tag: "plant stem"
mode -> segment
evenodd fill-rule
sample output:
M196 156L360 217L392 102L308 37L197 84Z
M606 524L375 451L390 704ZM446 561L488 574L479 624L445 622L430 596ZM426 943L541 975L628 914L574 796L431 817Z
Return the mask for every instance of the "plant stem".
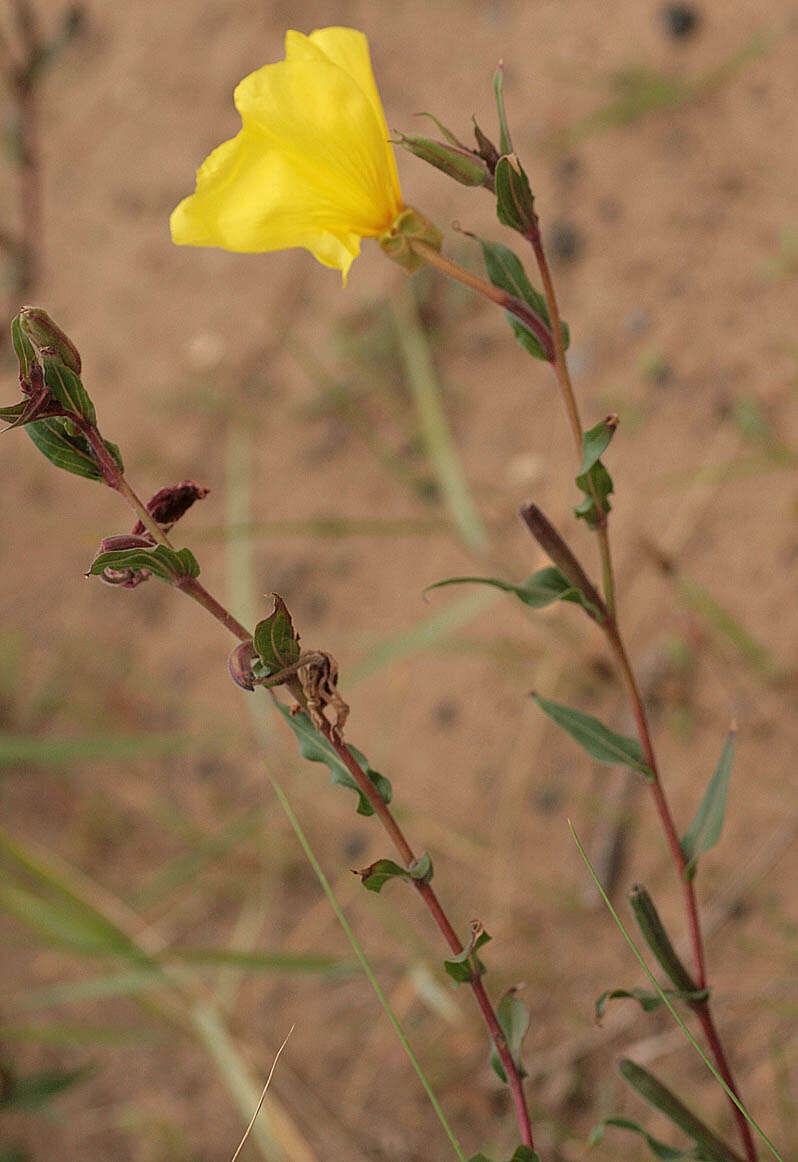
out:
M173 550L171 542L130 485L107 449L97 428L81 417L73 415L71 417L88 441L106 484L122 496L157 543ZM186 577L176 582L176 586L188 595L216 618L227 629L241 641L247 641L252 637L251 633L211 595L196 578Z
M620 671L646 763L655 775L649 786L676 872L682 888L697 988L701 990L707 988L706 963L697 902L693 881L687 874L687 864L673 817L660 777L643 699L619 629L614 591L614 581L608 532L606 521L596 527L600 551L607 618L600 623ZM554 348L553 366L561 391L578 452L581 457L582 435L581 422L567 366L561 324L555 291L538 227L524 235L532 246L540 273L550 318ZM718 1071L732 1092L740 1098L723 1045L714 1026L708 1001L692 1003L717 1065ZM729 1099L743 1144L748 1162L756 1162L756 1151L748 1122L739 1107Z
M561 393L576 447L578 459L582 457L582 424L567 364L562 326L556 295L550 270L542 243L540 231L537 227L525 236L532 246L541 277L548 310L554 347L553 368ZM613 568L606 519L590 481L590 489L600 521L596 528L602 571L602 583L605 600L610 616L614 616L616 608Z
M533 1147L530 1119L521 1077L495 1012L479 976L469 981L508 1079L523 1144ZM407 867L414 863L416 856L393 815L346 745L329 723L324 725L321 732L348 770L394 843ZM97 429L86 421L73 417L89 442L105 482L126 499L142 522L160 544L172 549L171 543L128 483L107 449ZM175 583L177 587L191 597L241 641L249 641L253 635L209 593L196 578L186 577ZM463 951L463 947L432 887L420 881L412 881L426 905L453 954L458 955ZM295 680L286 683L303 706L306 700L300 684Z
M522 1144L533 1147L531 1123L521 1077L493 1008L480 977L476 976L469 981L506 1074L521 1135ZM343 741L338 738L329 725L322 733L346 767L392 839L407 867L415 861L416 856L388 807ZM414 885L421 896L453 954L458 955L463 951L463 947L431 885L414 879Z
M416 239L411 239L412 250L428 265L475 291L499 306L522 322L534 335L543 349L549 361L554 360L554 349L551 334L543 319L534 312L526 303L486 280L468 271L444 256L432 246ZM581 449L581 431L579 437Z

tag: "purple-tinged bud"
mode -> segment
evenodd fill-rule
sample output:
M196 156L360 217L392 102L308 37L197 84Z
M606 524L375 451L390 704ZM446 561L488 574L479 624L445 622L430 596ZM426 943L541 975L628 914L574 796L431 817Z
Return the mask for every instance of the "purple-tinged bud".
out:
M36 348L53 354L68 368L79 376L81 372L81 358L76 346L42 308L26 306L21 309L19 315L20 325L23 332Z
M113 535L102 539L100 552L107 552L140 548L151 549L155 543L154 539L148 534L142 535L128 533Z
M191 481L184 481L179 484L162 488L147 502L146 509L159 525L167 532L193 504L197 500L203 499L210 490ZM137 521L132 531L134 535L144 533L144 526L141 521Z
M496 165L500 157L500 152L481 130L474 117L472 118L475 137L479 148L478 150L479 156L483 158L491 175L494 174Z
M447 144L423 137L400 134L396 143L416 156L434 166L461 184L472 187L490 185L491 176L487 164L480 155L459 145Z
M107 568L99 575L101 581L109 585L132 589L149 579L151 575L148 570L140 570L130 569L118 570Z
M251 639L241 643L233 649L228 660L228 666L230 674L235 683L243 689L250 691L255 690L255 682L251 667L258 656L254 643Z

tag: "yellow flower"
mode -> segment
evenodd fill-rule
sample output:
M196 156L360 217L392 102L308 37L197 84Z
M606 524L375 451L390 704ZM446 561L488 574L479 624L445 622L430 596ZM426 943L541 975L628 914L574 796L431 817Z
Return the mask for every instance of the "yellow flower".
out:
M360 238L382 236L404 210L394 157L364 34L352 29L331 26L308 35L287 31L285 61L264 67L244 79L235 90L235 103L243 122L238 136L215 149L198 170L196 193L180 202L171 217L172 238L176 244L220 247L231 251L260 252L296 247L306 247L322 264L342 270L344 282L353 259L360 253Z

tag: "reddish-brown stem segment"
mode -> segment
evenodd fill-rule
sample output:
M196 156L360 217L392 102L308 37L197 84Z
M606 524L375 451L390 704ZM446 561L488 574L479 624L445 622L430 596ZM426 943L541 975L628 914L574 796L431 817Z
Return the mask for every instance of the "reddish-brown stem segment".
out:
M507 1077L523 1144L533 1148L531 1124L521 1077L493 1007L479 977L474 977L470 984ZM328 724L321 732L347 768L392 840L407 867L414 863L416 856L391 812L348 748ZM86 421L77 422L90 444L105 481L123 496L159 543L171 548L169 541L130 486L105 446L97 429ZM239 640L247 642L252 636L196 579L187 577L177 582L177 587L190 596L217 619ZM413 881L452 953L457 956L463 951L463 947L432 887L428 883ZM288 684L302 704L306 701L301 687L296 681Z
M608 533L606 523L597 527L608 617L600 622L623 679L644 757L655 777L649 784L656 809L682 889L697 988L707 988L706 964L697 902L693 882L687 873L687 864L671 811L660 779L644 703L619 630L614 595L614 583ZM543 284L552 330L555 352L553 367L558 380L579 456L582 442L581 422L567 367L561 323L552 279L539 230L535 228L526 236L533 248ZM735 1096L739 1095L724 1048L714 1026L708 1001L692 1005L706 1037L721 1077ZM729 1098L748 1162L756 1162L757 1154L748 1122L737 1105Z
M471 980L470 984L507 1077L523 1145L534 1148L530 1118L520 1074L481 979L478 975ZM393 815L344 742L337 738L332 727L321 731L348 770L393 840L407 867L417 858ZM416 887L453 954L458 956L463 950L463 946L451 925L431 884L414 881Z
M726 1058L724 1049L718 1034L707 1002L702 1002L693 1006L717 1065L718 1071L731 1092L739 1098L739 1093ZM731 1103L735 1119L747 1159L756 1162L757 1154L751 1127L743 1112L735 1103Z

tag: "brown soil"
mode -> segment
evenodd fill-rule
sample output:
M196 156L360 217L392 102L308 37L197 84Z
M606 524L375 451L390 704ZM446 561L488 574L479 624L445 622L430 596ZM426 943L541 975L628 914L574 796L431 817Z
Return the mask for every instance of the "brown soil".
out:
M734 717L740 736L723 843L704 860L699 883L718 1018L749 1105L787 1157L796 1141L788 942L794 922L795 572L797 549L795 13L789 0L705 5L697 34L680 42L665 34L659 3L368 2L251 4L238 0L143 0L115 6L89 0L85 28L40 86L43 225L40 276L30 294L75 338L104 431L122 445L131 482L146 496L164 484L194 477L213 491L180 527L211 590L224 597L240 568L225 545L231 524L254 522L232 542L254 554L252 592L229 597L240 617L279 590L308 644L334 652L351 712L348 735L393 782L396 810L416 847L432 852L439 892L461 932L477 916L492 934L486 982L494 998L519 981L533 1016L524 1054L541 1158L581 1159L597 1118L619 1111L674 1139L617 1078L613 1062L627 1054L656 1071L731 1138L727 1103L670 1018L619 1003L597 1028L592 1000L607 987L641 985L639 969L606 911L592 896L566 820L595 851L617 809L627 818L618 905L635 880L648 885L677 934L683 930L677 888L649 799L555 732L527 698L533 688L631 730L599 637L572 607L532 614L506 596L465 607L477 590L420 595L423 586L445 576L491 571L519 580L544 563L514 513L533 496L595 570L592 538L571 520L574 465L567 427L549 371L515 346L500 313L429 281L419 283L448 415L493 547L486 562L463 549L433 488L392 327L390 304L406 290L404 276L367 243L346 287L302 251L254 257L172 247L166 221L209 149L238 130L231 89L249 70L281 57L284 30L346 23L367 31L389 125L413 132L421 108L466 135L471 114L492 131L491 74L502 57L515 146L531 176L572 340L571 361L586 423L616 410L622 423L608 458L618 491L612 520L622 621L651 702L662 767L678 821L687 826ZM93 902L124 901L154 946L352 954L264 775L263 753L278 774L467 1152L505 1159L518 1142L505 1092L486 1064L485 1038L469 994L448 989L437 931L402 884L368 895L348 871L392 852L375 823L354 815L352 798L299 759L284 724L269 719L262 738L224 667L230 642L214 621L155 581L128 593L82 577L100 539L133 523L110 491L55 471L20 433L3 438L0 724L8 734L44 740L177 733L185 742L175 757L16 763L2 781L4 828L17 840L81 871ZM28 989L120 970L120 963L78 957L2 919L4 1057L21 1073L93 1063L95 1073L40 1114L9 1114L4 1137L38 1159L220 1162L232 1155L243 1121L200 1041L126 999L24 1011ZM263 1078L285 1033L296 1025L270 1091L298 1134L284 1158L422 1161L454 1156L399 1044L362 975L205 974L192 986L204 1001L219 987L219 1010L254 1078ZM401 156L403 195L435 220L513 244L494 219L490 199ZM648 69L683 86L669 108L646 112L638 101L628 125L584 120L615 99L620 71ZM46 1023L134 1031L125 1044L49 1045L29 1029ZM241 818L255 824L167 891L158 876ZM311 530L301 522L329 518L408 520L401 531ZM461 606L449 630L385 656L380 646ZM332 400L333 381L393 463L388 471ZM647 1157L636 1139L610 1130L595 1160ZM3 229L16 227L15 175L10 161L0 173ZM477 269L478 254L449 229L446 248ZM678 577L658 573L646 542L678 562ZM16 400L15 371L5 351L3 403ZM55 23L54 0L39 0L43 23Z

